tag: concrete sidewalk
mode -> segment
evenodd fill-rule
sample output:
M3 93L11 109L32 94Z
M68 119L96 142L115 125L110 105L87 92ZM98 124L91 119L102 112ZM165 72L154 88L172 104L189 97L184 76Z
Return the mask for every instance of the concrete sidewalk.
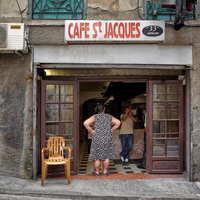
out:
M110 199L136 199L193 199L200 199L200 182L188 182L185 178L163 179L150 179L118 180L99 180L95 179L91 180L82 180L72 179L69 186L66 179L45 179L44 186L45 187L41 187L41 180L38 180L35 182L31 180L27 180L16 178L0 176L0 199L18 199L17 197L24 199L89 199L101 200Z

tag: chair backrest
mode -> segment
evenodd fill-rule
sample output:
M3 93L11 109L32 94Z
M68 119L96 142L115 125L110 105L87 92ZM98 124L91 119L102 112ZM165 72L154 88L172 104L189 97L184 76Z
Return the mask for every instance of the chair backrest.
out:
M47 146L49 149L49 158L56 157L61 157L59 158L63 157L62 158L64 157L63 152L63 147L65 147L65 139L64 141L63 137L50 137L48 141Z

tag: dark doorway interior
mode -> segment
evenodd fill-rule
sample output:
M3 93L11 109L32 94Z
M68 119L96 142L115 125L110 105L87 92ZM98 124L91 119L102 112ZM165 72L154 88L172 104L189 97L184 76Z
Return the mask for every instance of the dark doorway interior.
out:
M79 173L82 174L89 174L93 171L93 166L92 162L88 162L88 134L86 130L83 125L84 120L85 120L94 114L93 110L95 106L99 103L106 105L106 112L119 119L121 114L123 113L123 108L126 104L132 107L134 112L134 116L139 119L139 123L135 124L136 129L144 129L144 112L146 108L146 102L143 101L146 97L146 82L136 82L138 83L130 82L109 82L104 83L104 82L98 83L92 82L85 82L80 84L80 98L81 100L86 93L90 98L82 102L80 100L80 113L81 121L79 129L80 131L80 151L79 153L80 157L79 162L80 160ZM144 170L142 171L135 166L141 162L142 150L141 151L138 159L134 159L134 163L132 158L129 163L122 163L118 157L116 160L111 161L111 165L110 167L111 173L126 173L127 167L130 167L129 173L138 173L147 172ZM137 102L133 99L137 97L137 98ZM115 138L115 142L119 142ZM141 97L141 101L142 102L138 101ZM99 95L96 94L99 92ZM89 96L87 92L89 92ZM94 96L91 95L94 94Z

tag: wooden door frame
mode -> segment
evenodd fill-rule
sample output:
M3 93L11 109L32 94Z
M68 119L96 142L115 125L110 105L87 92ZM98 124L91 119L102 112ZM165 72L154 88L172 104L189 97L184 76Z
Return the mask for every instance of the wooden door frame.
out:
M52 84L52 81L76 81L77 83L77 94L76 113L77 119L75 123L77 124L77 140L74 147L76 147L76 154L77 156L76 161L74 167L74 174L78 174L79 172L79 164L80 166L79 159L79 139L80 141L79 134L79 125L80 121L79 110L80 112L79 103L79 95L80 89L79 87L81 82L146 82L146 95L147 93L146 100L146 115L147 119L146 136L146 150L147 148L146 155L146 173L150 173L149 167L149 163L151 162L148 149L150 148L149 142L148 141L150 140L149 133L149 107L149 82L153 80L177 80L177 76L161 76L135 75L132 75L128 76L110 76L94 77L88 76L80 77L74 76L76 77L70 76L72 77L62 76L50 76L44 77L44 81L50 81ZM42 112L42 108L41 108L41 114Z
M160 160L158 161L163 160L163 161L168 160L177 160L177 157L171 157L167 159L166 157L153 157L153 141L152 143L153 137L153 124L150 122L153 122L153 101L152 92L151 94L149 93L149 109L152 110L152 114L151 116L149 112L148 120L149 118L149 124L148 122L149 128L149 154L148 158L149 160L148 162L150 166L148 166L148 172L151 173L182 173L183 171L183 153L184 155L183 149L183 145L185 128L183 125L183 112L184 114L183 108L184 110L183 105L184 101L183 100L183 88L182 81L178 80L153 80L148 82L154 82L149 85L149 92L152 91L152 89L153 83L158 84L166 83L166 84L170 83L179 84L179 100L180 98L179 105L179 158L178 156L180 165L179 166L179 170L175 171L163 170L153 170L153 161ZM181 134L180 132L182 132L182 135ZM182 131L181 130L182 127Z
M76 174L77 173L76 171L78 160L76 155L79 155L79 149L76 147L79 146L79 136L77 136L78 134L78 123L77 125L78 120L76 120L76 116L79 116L78 111L77 105L78 103L77 89L78 89L77 82L78 81L71 81L64 80L66 81L52 80L43 80L41 81L41 149L45 147L45 145L46 137L45 139L46 134L42 134L43 133L45 132L46 128L45 117L46 119L45 112L45 102L46 101L42 101L42 99L44 100L46 97L46 85L49 84L70 84L74 85L73 90L74 96L76 96L73 100L74 109L73 112L73 121L74 119L73 126L73 132L75 133L75 137L73 137L73 157L71 160L71 168L72 168L71 172L72 174ZM78 145L77 143L78 141ZM72 164L73 162L73 165ZM73 166L73 169L72 167Z

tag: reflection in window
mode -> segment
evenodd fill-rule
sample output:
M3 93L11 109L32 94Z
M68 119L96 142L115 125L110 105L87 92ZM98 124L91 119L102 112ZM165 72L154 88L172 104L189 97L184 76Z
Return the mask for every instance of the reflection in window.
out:
M165 103L153 103L153 119L165 119Z
M153 121L153 138L158 138L165 137L165 122L163 121Z
M60 120L63 121L72 121L73 119L73 104L61 104L60 107Z
M61 131L60 129L60 135L64 137L64 139L73 139L73 123L61 123L60 127Z
M161 157L165 156L165 139L159 139L161 140L155 139L153 141L153 156L163 156Z
M173 157L177 156L178 158L179 154L179 140L167 140L167 156L169 157Z
M164 101L165 99L165 84L153 84L153 101Z
M59 102L59 85L46 85L46 102Z
M167 103L167 119L179 119L179 102L175 102L173 103Z
M71 150L71 159L73 159L73 141L66 141L65 144L65 146L69 147Z
M59 105L57 104L46 104L46 121L59 121Z
M50 124L46 124L46 140L50 139L48 138L51 137L58 137L59 135L59 124L57 123L54 123Z
M60 99L61 97L61 102L73 102L73 85L62 85L60 86L61 90L61 96Z

